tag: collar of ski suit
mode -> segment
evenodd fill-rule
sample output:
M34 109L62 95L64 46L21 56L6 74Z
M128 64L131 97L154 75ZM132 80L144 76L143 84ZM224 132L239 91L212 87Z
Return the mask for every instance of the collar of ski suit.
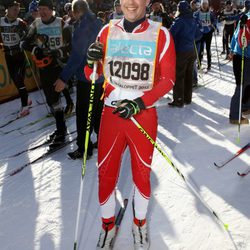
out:
M123 18L121 20L117 21L118 22L114 25L120 28L125 32L134 33L139 33L145 31L149 27L149 23L148 19L144 17L144 18L141 19L134 23L130 23L136 25L134 26L130 26L134 28L133 29L131 32L126 30L124 26L124 22L129 22Z
M55 21L56 17L54 16L53 16L47 21L40 20L43 21L41 22L47 25Z

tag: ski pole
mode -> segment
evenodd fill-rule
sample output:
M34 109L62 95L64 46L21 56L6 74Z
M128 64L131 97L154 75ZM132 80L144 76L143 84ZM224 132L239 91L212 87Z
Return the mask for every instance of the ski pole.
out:
M26 60L31 70L32 74L33 77L37 87L44 103L45 103L46 108L48 113L50 113L48 106L47 108L47 103L45 98L43 94L42 95L42 91L38 83L38 81L36 77L31 64L30 63L29 59L25 50L23 50Z
M219 70L220 76L220 78L222 78L221 74L221 70L220 65L219 56L217 42L217 38L215 32L214 30L214 32L215 44L217 56ZM214 28L215 30L215 27Z
M82 164L81 179L80 190L79 195L78 206L76 222L75 234L74 243L74 248L72 249L76 250L77 248L77 239L79 224L80 216L80 212L82 200L83 186L83 182L86 170L87 152L90 134L91 120L93 107L94 99L95 83L95 79L97 68L97 63L94 63L94 67L93 69L91 86L90 93L89 106L88 111L87 122L85 140L85 145L84 143L85 148Z
M160 147L145 130L137 121L134 117L130 117L131 120L135 125L142 133L151 143L158 151L171 166L183 180L186 184L201 202L211 213L218 221L228 233L228 224L224 223L217 213L213 210L210 206L202 197L196 189L195 187L194 189L194 184L189 181L184 175L174 164L169 158L167 155Z
M197 60L199 68L199 69L203 83L204 85L205 83L204 78L203 71L201 67L201 63L199 57L198 51L195 40L194 42L194 46Z
M241 120L242 104L242 94L243 90L244 74L244 58L246 43L245 29L245 25L243 26L242 39L242 51L241 68L241 75L240 86L240 90L239 107L239 111L238 128L238 135L237 140L239 144L240 141L240 126Z

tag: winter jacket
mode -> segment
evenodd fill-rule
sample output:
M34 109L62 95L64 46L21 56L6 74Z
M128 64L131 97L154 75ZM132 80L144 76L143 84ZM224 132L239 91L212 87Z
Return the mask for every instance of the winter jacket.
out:
M87 50L91 43L95 42L95 40L102 26L102 24L100 20L96 18L94 14L90 12L86 12L81 18L79 22L75 24L74 34L72 40L72 50L66 66L63 69L60 75L60 79L66 82L75 74L79 81L87 82L88 81L85 76L83 69L87 62L86 58ZM102 76L97 82L103 82Z
M194 17L197 21L197 22L201 23L202 26L201 31L204 34L206 34L210 32L215 30L217 22L216 18L213 12L209 11L205 12L203 12L200 10L199 10L194 13Z
M183 52L189 52L194 50L194 42L201 39L202 35L202 34L200 30L200 26L198 22L193 18L193 14L192 12L184 14L180 14L174 21L170 29L170 31L173 37L175 44L176 53Z
M242 33L242 29L240 29L240 21L235 31L231 41L231 49L232 53L237 54L241 56L242 54L242 49L239 42L239 37ZM244 51L244 55L246 58L250 58L250 44L248 39L248 45L245 49ZM250 27L249 26L250 12L247 13L248 19L246 30L246 38L249 39L249 33Z

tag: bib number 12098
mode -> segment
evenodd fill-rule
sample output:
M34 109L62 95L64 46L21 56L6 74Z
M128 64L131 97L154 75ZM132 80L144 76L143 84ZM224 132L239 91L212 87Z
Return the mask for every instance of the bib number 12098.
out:
M110 72L111 76L115 76L124 79L140 80L147 81L149 78L149 73L150 65L146 63L141 64L139 63L133 62L135 63L127 62L115 61L111 61L108 63L110 66Z

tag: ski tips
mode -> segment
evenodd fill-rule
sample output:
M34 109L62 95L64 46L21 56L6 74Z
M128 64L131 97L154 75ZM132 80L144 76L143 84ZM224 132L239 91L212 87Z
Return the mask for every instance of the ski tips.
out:
M221 165L216 163L215 161L214 163L214 167L215 165L218 169L223 167L224 165L225 164L221 164Z
M245 175L239 172L236 173L240 176L244 176Z
M226 231L230 230L229 229L229 225L227 224L225 224L223 225Z

